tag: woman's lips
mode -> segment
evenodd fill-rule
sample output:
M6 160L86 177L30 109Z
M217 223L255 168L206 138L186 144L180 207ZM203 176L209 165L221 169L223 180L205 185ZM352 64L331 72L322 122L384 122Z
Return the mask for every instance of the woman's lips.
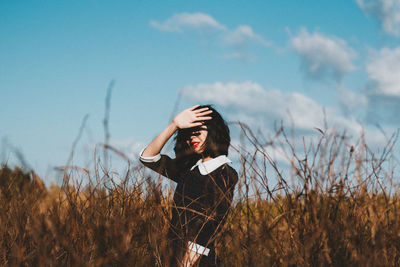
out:
M195 149L199 144L199 142L192 142L192 145Z

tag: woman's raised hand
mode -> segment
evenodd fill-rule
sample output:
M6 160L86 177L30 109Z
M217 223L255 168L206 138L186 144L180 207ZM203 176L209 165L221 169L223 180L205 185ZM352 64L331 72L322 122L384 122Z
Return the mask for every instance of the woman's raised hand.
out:
M173 123L175 123L178 128L182 129L186 128L190 128L203 125L201 121L213 119L211 118L213 117L207 116L205 116L213 112L208 107L197 109L195 109L201 105L196 105L192 107L187 109L186 109L181 112L174 118Z

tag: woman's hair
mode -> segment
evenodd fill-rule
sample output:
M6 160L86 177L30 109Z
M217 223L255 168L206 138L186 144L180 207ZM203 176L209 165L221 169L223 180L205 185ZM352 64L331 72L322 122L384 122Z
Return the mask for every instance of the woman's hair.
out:
M184 168L191 168L202 156L207 157L209 156L214 158L221 155L228 155L228 151L230 144L230 132L226 123L220 114L210 105L203 105L196 108L199 109L207 107L213 112L206 116L211 116L213 119L202 121L207 128L208 133L204 145L203 151L200 155L195 153L190 147L187 142L192 134L192 133L201 129L201 127L196 127L184 129L179 129L175 138L176 141L174 149L179 165Z

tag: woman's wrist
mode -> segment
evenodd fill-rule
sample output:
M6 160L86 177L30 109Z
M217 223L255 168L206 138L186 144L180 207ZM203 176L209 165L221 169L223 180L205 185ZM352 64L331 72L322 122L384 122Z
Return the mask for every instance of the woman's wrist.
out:
M173 128L175 131L179 129L179 127L175 120L176 119L172 120L172 122L170 124Z

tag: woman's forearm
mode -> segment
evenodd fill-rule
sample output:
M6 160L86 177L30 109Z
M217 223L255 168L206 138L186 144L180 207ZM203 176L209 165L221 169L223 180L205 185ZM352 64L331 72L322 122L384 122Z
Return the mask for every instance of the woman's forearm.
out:
M142 154L143 157L151 157L156 155L159 154L166 143L170 138L178 129L178 127L174 121L172 121L159 135L155 137L145 149Z

